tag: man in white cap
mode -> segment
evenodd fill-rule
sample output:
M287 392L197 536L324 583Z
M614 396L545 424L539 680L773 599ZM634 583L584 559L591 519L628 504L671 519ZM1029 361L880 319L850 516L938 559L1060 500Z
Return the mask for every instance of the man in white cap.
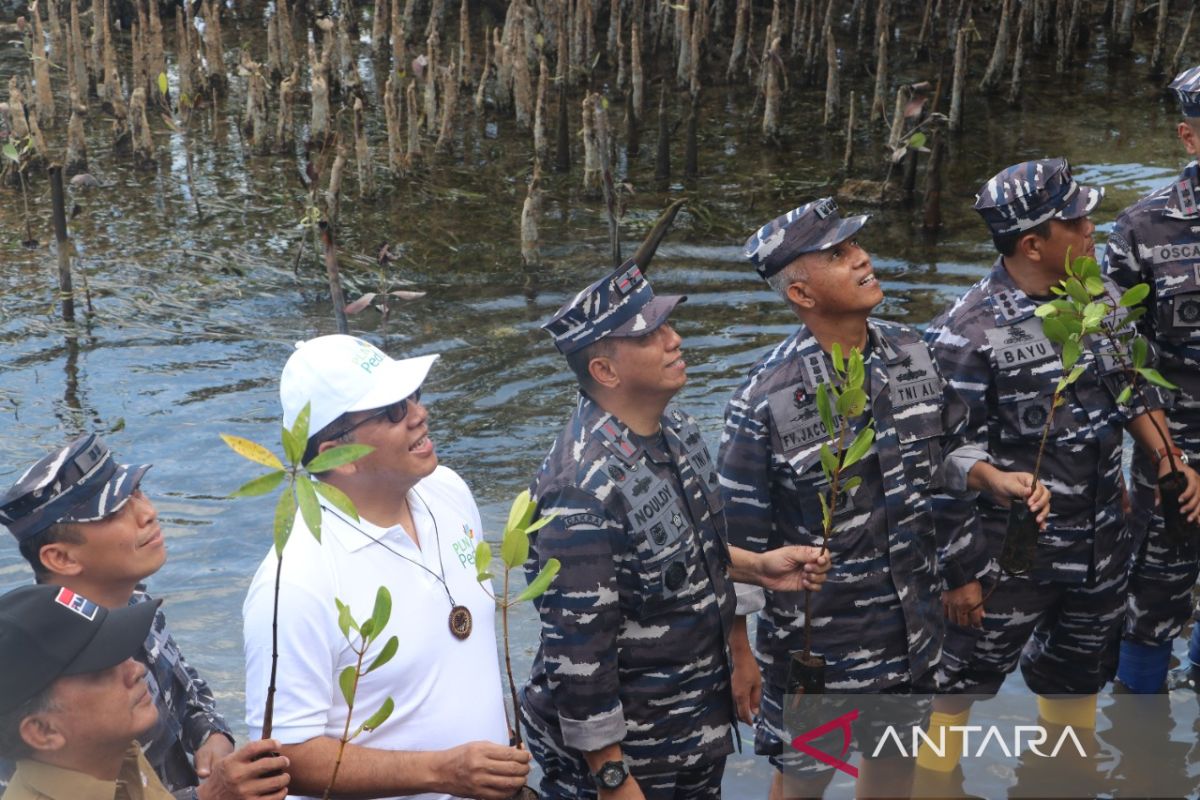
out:
M290 759L291 792L320 797L333 772L348 709L337 683L340 672L358 659L339 629L336 598L359 620L370 616L378 586L390 589L394 610L388 625L368 651L363 663L371 664L392 634L401 644L392 660L358 680L353 725L359 725L391 696L396 709L382 726L362 733L341 754L336 794L355 797L508 798L525 783L529 754L509 746L494 632L494 598L475 580L474 549L482 534L479 512L467 486L453 471L440 465L428 429L428 411L420 402L420 388L436 355L394 360L367 342L345 335L330 335L301 343L283 368L280 386L284 425L290 428L306 404L311 413L305 462L338 444L357 443L375 448L368 456L323 473L319 480L349 496L360 517L356 522L322 498L322 535L319 543L298 515L282 561L278 608L278 667L273 736L284 744L280 751ZM256 573L244 604L247 720L252 737L261 730L272 651L272 617L277 559L272 549Z

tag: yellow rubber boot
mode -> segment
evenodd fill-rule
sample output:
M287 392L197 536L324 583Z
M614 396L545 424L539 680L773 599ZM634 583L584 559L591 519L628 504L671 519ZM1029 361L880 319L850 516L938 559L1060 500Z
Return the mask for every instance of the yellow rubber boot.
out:
M1051 724L1078 729L1095 730L1098 694L1088 695L1057 695L1049 697L1038 695L1037 700L1039 715L1043 720Z
M932 713L928 728L928 738L936 745L944 745L940 755L923 740L918 750L917 764L920 768L943 773L952 772L958 764L963 750L963 731L949 730L953 726L966 726L970 716L970 708L956 714L945 713L936 711Z

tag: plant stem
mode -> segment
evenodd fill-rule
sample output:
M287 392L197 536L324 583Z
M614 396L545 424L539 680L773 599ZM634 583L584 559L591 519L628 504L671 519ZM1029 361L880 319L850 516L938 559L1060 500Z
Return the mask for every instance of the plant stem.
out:
M362 637L362 649L355 649L357 656L353 686L348 702L347 715L343 733L340 739L334 766L330 779L323 793L322 800L329 800L334 785L339 772L345 747L348 742L353 737L349 734L358 682L362 674L362 664L368 645L366 638Z
M838 465L831 480L831 484L829 492L829 513L824 525L821 549L819 555L823 555L827 549L828 538L831 532L833 516L836 510L840 479L841 465L845 452L845 438L849 422L843 417L840 422L838 438ZM811 622L810 613L812 592L806 588L805 593L804 616L804 656L806 660L811 656Z
M22 194L24 210L24 220L26 236L25 242L29 242L33 240L29 214L26 185L25 184L23 170L18 164L17 172L19 177Z
M509 600L509 570L506 566L504 580L503 602L501 606L502 627L504 646L505 664L512 706L513 716L509 721L514 733L515 741L515 746L520 747L522 743L519 718L518 703L511 662L508 620Z
M1033 470L1033 476L1035 485L1038 480L1040 473L1040 465L1053 421L1056 410L1058 406L1061 395L1057 390L1053 395L1050 409L1042 432Z
M1143 408L1149 404L1143 388L1139 383L1137 370L1126 360L1124 352L1121 348L1115 332L1107 322L1102 322L1101 328L1113 350L1113 355L1118 361L1122 370L1125 374L1130 386L1135 390ZM1168 458L1171 472L1179 472L1174 453L1169 442L1167 432L1163 430L1158 421L1147 409L1146 414L1158 435Z
M279 602L282 566L282 550L277 555L277 565L275 578L272 623L272 649L270 674L265 707L261 739L271 739L273 724L273 712L276 684L278 657L278 628Z

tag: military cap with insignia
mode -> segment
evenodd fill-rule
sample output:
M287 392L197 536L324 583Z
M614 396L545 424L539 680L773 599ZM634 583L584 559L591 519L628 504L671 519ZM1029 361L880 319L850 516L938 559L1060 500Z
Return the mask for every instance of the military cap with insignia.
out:
M650 284L634 261L628 260L614 271L585 288L564 305L542 327L552 335L556 347L563 355L569 355L607 337L629 338L647 335L662 325L677 305L687 299L684 295L655 295Z
M1200 66L1195 66L1179 73L1169 85L1180 105L1184 117L1200 117Z
M87 434L41 459L29 468L0 499L0 521L21 543L59 522L88 522L101 520L120 509L137 488L143 476L151 465L124 465L116 463L107 445L96 434Z
M1103 188L1085 186L1078 183L1072 176L1069 165L1063 157L1023 162L1005 169L990 179L978 193L974 207L988 226L994 237L1027 231L1051 219L1067 221L1087 216L1094 210L1104 196Z
M842 218L835 200L828 197L813 201L786 213L767 223L750 236L742 252L763 278L771 277L797 258L805 254L827 250L855 235L868 220L869 214Z

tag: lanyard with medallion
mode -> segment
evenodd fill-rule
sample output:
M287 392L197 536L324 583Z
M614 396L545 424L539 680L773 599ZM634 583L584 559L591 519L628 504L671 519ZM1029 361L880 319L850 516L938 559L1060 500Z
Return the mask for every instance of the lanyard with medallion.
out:
M420 500L433 523L435 534L435 543L438 555L440 575L421 563L402 554L380 539L375 538L336 511L326 506L325 508L344 522L351 528L394 555L432 575L441 585L451 606L448 622L450 632L456 639L465 640L472 633L473 620L470 610L464 605L457 604L451 593L446 579L440 544L440 534L435 517L426 502L414 489L411 493Z

